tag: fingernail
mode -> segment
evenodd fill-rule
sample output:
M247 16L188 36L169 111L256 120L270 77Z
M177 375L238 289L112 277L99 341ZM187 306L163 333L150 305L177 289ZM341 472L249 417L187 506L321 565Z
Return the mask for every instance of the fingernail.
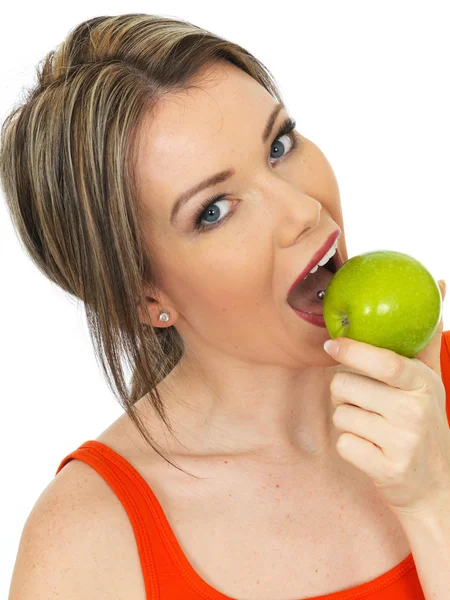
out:
M437 282L442 285L441 286L443 289L444 295L445 297L446 291L446 284L445 280L442 279Z
M339 347L339 342L335 340L328 340L324 342L324 348L327 353L333 356L337 354Z

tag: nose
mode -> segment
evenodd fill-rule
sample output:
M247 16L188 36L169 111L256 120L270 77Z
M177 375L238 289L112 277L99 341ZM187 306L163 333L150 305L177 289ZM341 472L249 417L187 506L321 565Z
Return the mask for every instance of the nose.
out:
M289 247L296 244L308 234L316 229L319 225L322 205L319 201L305 194L301 194L301 196L297 195L293 200L283 204L283 214L279 223L279 245L282 247Z

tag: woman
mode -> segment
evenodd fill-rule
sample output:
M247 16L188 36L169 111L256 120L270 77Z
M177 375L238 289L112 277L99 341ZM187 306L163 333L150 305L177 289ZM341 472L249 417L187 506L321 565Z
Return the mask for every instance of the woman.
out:
M55 477L38 500L25 525L11 585L11 599L41 598L216 599L284 600L295 598L423 598L407 535L366 474L342 458L336 447L341 431L334 425L330 389L332 377L345 367L323 351L327 330L302 318L292 308L321 315L321 293L337 266L348 259L338 186L332 168L319 148L299 133L268 70L243 48L189 23L144 14L92 18L75 28L57 50L49 54L24 105L6 121L1 159L2 179L13 219L31 257L51 280L84 302L101 363L126 412L94 440L89 440L62 461ZM319 249L322 256L336 242L337 255L288 295L290 288ZM121 354L133 367L132 390L127 389Z

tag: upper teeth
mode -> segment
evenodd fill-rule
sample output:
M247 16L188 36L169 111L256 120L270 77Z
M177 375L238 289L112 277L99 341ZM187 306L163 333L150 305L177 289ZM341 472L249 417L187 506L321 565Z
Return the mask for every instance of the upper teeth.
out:
M336 240L336 241L330 249L318 263L315 267L312 268L308 274L316 272L320 265L321 266L322 266L328 262L332 256L336 253L338 245L338 240ZM304 279L306 279L307 275Z

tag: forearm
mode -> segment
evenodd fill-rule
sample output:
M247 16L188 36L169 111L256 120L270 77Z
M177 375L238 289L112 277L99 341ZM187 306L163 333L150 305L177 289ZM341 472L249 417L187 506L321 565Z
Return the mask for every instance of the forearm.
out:
M450 498L441 501L426 513L403 516L399 519L407 537L415 563L418 575L426 600L449 600L450 596Z

